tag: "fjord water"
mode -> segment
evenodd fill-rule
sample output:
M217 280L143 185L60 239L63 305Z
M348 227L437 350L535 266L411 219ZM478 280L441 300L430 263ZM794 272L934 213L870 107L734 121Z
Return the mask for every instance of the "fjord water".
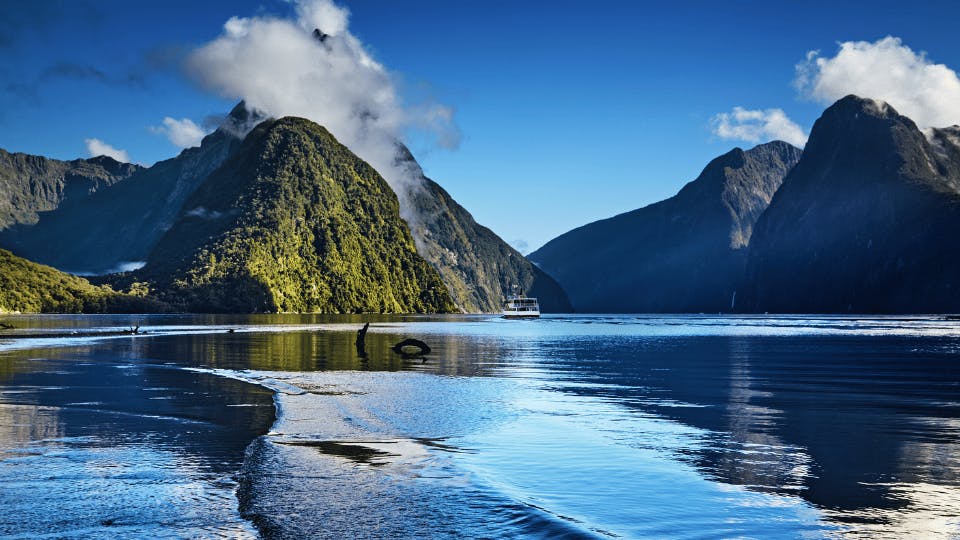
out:
M0 341L0 536L323 537L335 538L584 537L696 538L951 537L960 533L960 323L939 318L556 316L533 321L508 321L493 317L150 316L136 317L5 317L21 338ZM426 358L399 356L388 347L407 336L422 339L434 349ZM97 337L84 332L138 324L146 335ZM364 356L354 348L354 331L366 320L372 321Z

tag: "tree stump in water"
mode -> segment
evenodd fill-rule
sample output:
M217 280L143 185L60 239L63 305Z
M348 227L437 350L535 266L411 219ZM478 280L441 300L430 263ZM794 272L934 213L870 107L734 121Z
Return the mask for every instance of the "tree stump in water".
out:
M359 357L364 358L368 355L365 350L365 336L367 332L369 327L369 323L365 323L361 329L357 331L357 335L355 343L357 353Z

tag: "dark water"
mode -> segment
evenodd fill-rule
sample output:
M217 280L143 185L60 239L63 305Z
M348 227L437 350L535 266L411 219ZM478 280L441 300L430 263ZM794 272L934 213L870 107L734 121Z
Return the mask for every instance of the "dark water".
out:
M354 349L353 332L365 318L264 316L256 317L11 317L17 333L77 331L76 337L0 340L0 536L168 537L489 538L637 537L641 538L956 537L960 531L960 323L930 318L551 317L535 321L506 321L490 317L373 318L364 357ZM389 346L406 337L419 337L434 349L425 359L397 356ZM122 328L139 322L147 335L98 338L82 334L89 329Z

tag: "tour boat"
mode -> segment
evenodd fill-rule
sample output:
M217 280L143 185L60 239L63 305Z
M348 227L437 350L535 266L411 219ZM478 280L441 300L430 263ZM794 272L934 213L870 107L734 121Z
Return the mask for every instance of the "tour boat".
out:
M503 313L503 318L537 318L540 316L539 305L536 298L529 298L521 294L508 296Z

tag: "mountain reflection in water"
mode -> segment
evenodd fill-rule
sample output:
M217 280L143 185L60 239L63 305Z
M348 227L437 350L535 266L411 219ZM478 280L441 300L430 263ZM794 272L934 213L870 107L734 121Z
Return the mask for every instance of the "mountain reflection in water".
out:
M58 349L24 349L22 343L0 354L2 460L38 441L64 437L79 420L63 412L70 391L37 391L46 384L68 388L78 381L58 379L46 362L133 365L150 376L132 384L141 387L175 387L163 377L200 379L229 388L245 386L220 375L296 390L278 400L297 422L257 443L253 451L273 461L247 466L253 492L241 497L262 532L284 536L284 530L303 533L324 525L304 517L270 514L289 510L257 500L256 489L303 494L332 487L308 476L336 478L339 496L351 492L350 482L381 502L365 501L369 519L383 519L404 534L429 533L432 521L388 512L449 516L445 531L470 536L497 534L528 536L575 535L667 536L732 535L765 536L951 536L960 532L960 368L954 358L960 347L960 323L932 318L878 318L577 316L515 322L486 317L367 317L261 316L253 317L141 317L147 337L95 340ZM133 319L35 318L37 328L123 326ZM408 336L425 340L434 351L425 359L399 357L389 347ZM353 341L356 327L372 319L365 358L358 357ZM430 498L439 508L408 507L385 502L399 495ZM305 469L302 477L271 477L282 462L293 459ZM327 534L346 534L361 522L336 518L339 528ZM406 467L399 477L389 464L400 455ZM505 519L502 530L474 524ZM203 416L211 405L196 402L193 415ZM139 410L132 397L114 409ZM110 440L111 434L85 430L83 434ZM352 436L348 423L367 425ZM182 366L211 373L181 371Z

